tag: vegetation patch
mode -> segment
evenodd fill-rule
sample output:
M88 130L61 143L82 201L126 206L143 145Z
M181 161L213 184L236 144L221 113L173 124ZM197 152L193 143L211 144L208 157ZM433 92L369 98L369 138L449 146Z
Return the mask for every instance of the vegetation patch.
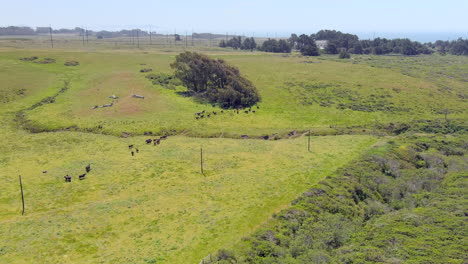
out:
M34 61L35 63L42 64L51 64L56 62L56 60L52 58L45 58L41 60L38 60Z
M30 57L26 57L20 58L20 60L25 61L33 61L38 59L38 57L36 56L32 56Z
M154 85L159 85L169 89L175 89L176 86L182 85L181 81L178 79L173 75L165 73L156 73L154 74L149 74L145 76L147 78L151 80Z
M213 256L204 259L204 263L290 263L294 264L317 263L463 263L465 256L466 240L465 215L462 211L468 204L463 198L466 185L466 160L464 156L468 149L466 140L459 138L415 137L393 141L372 150L358 162L349 165L337 173L335 177L328 177L310 189L292 203L291 207L275 215L271 221L253 235L244 239L236 248L229 250L223 249Z
M373 94L363 94L353 89L348 89L337 83L316 83L294 82L286 82L285 87L301 105L308 105L317 104L323 107L333 107L337 109L349 109L357 111L370 112L382 111L389 112L396 112L409 111L409 108L395 105L396 104L388 99L393 97L390 93L380 94L381 95Z
M67 61L63 64L66 66L78 66L79 64L79 62L78 61L70 60L71 61Z

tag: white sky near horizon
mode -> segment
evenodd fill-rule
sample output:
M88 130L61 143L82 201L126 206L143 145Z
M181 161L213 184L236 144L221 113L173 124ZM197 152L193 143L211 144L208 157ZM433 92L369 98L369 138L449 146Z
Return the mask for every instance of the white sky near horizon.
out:
M171 33L175 31L182 34L186 31L222 33L226 32L249 35L285 35L293 32L310 34L322 29L334 29L349 33L394 32L460 32L466 35L468 31L468 0L394 0L390 1L368 0L337 0L333 1L299 0L294 1L258 0L246 0L226 1L220 0L176 1L155 1L93 0L70 1L58 0L0 0L1 13L0 26L47 26L51 24L53 28L72 28L76 26L83 26L93 30L115 30L137 28L151 28L162 33Z

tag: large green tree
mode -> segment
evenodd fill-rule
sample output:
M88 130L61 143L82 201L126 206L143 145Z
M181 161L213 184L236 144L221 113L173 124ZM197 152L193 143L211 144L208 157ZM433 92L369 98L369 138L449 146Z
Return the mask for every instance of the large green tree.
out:
M182 82L192 94L208 101L212 103L216 103L225 108L234 108L251 106L260 101L260 97L254 85L248 80L242 76L237 68L230 65L221 59L212 59L205 55L194 52L185 52L176 56L176 61L170 65L175 71L175 76L181 80Z

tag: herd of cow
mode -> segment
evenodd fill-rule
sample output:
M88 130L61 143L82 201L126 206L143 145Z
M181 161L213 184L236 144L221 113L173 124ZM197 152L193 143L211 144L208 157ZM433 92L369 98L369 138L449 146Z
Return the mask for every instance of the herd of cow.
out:
M153 143L154 147L155 146L159 145L161 142L161 140L167 139L167 135L165 135L158 138L151 139L151 138L145 140L145 143L148 145L152 143ZM133 144L131 145L128 146L128 147L131 152L132 157L133 156L137 153L139 153L139 149L134 146L136 145Z
M86 173L82 174L78 176L79 180L84 180L86 176L91 170L91 166L89 163L85 168ZM72 178L73 177L68 174L65 177L64 175L65 182L71 182ZM46 173L46 171L42 172L45 173Z
M203 111L195 113L195 119L197 120L205 118L205 117L210 119L211 115L217 115L218 113L219 112L214 111L210 112L203 110ZM250 113L256 113L256 110L252 110L252 108L249 108L249 109L242 111L246 114ZM240 110L239 109L235 109L231 111L233 112L232 113L240 114ZM229 112L229 110L223 111L225 110L221 110L218 114L223 114ZM256 106L257 110L261 107L257 106Z

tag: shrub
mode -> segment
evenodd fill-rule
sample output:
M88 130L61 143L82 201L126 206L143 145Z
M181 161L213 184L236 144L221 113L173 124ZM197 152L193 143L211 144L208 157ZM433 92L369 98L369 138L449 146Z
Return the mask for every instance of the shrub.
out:
M349 53L346 51L341 51L339 54L339 58L342 59L349 59L351 57Z
M38 59L38 57L34 56L30 57L26 57L20 58L20 60L25 61L33 61Z
M154 85L160 85L167 88L173 88L173 86L176 86L181 85L181 82L173 75L168 74L164 73L159 73L155 74L150 74L146 75L146 78L150 79Z
M67 66L78 66L79 64L79 62L77 61L66 61L64 65Z
M260 98L254 85L248 80L241 76L239 70L235 67L228 64L223 59L212 59L205 55L194 52L185 52L178 55L175 62L171 66L175 71L174 76L178 78L187 88L192 93L200 98L208 100L209 102L218 104L224 108L234 108L251 106L260 101Z

